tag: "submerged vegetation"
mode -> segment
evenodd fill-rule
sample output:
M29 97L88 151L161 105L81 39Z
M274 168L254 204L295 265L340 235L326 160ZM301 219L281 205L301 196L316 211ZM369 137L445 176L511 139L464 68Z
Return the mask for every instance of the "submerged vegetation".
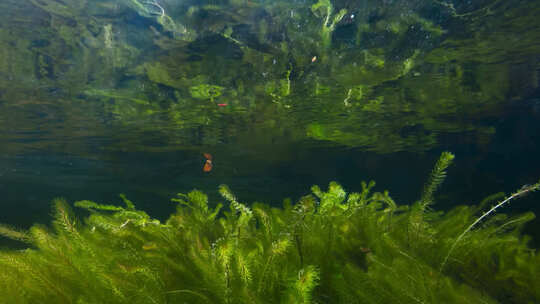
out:
M292 142L308 140L363 148L380 152L423 151L436 146L439 132L467 132L480 143L486 143L495 131L493 124L482 120L498 116L506 103L526 99L539 87L537 72L540 34L537 29L540 4L536 1L425 1L323 0L301 1L223 0L215 1L127 0L111 1L63 0L4 0L0 5L0 106L5 102L4 114L25 106L34 107L48 101L56 116L73 116L83 106L118 127L127 125L136 132L158 134L168 144L161 148L212 146L236 140L250 129L263 129L269 140L281 136ZM145 144L132 142L129 149L150 149ZM101 135L91 120L86 127ZM77 126L57 133L81 129Z
M331 144L379 152L424 151L436 147L440 133L463 132L480 145L488 142L507 103L527 101L537 106L539 93L540 1L372 0L188 0L184 1L164 0L4 0L0 2L0 145L11 155L32 150L108 156L107 151L223 151L231 158L253 155L266 162L283 161L298 145ZM435 194L455 156L445 151L435 165L417 202L408 205L395 203L388 191L374 192L375 182L362 182L360 192L347 192L335 181L324 190L317 186L296 202L287 199L280 208L263 203L243 204L225 184L218 189L226 203L212 202L198 189L174 198L178 209L165 221L153 218L123 195L123 206L78 200L73 207L63 199L55 199L53 225L35 225L26 231L0 224L0 235L24 244L16 248L0 249L0 302L13 303L540 303L540 257L522 233L524 224L534 219L534 214L508 215L497 212L515 199L540 188L540 183L527 185L506 197L494 195L475 206L462 206L438 212ZM216 179L228 174L214 170ZM80 210L90 215L81 220Z
M444 179L446 170L455 156L445 151L436 164L418 201L411 205L398 205L387 192L372 192L375 182L363 183L360 192L347 193L339 184L332 182L326 191L316 186L296 203L286 200L280 209L259 202L248 206L240 202L227 186L220 186L219 190L229 207L210 204L206 195L198 190L176 196L177 210L164 223L152 218L122 195L123 206L98 204L90 201L77 201L74 206L90 211L90 215L82 222L75 217L68 203L61 198L54 201L54 220L51 227L36 225L26 232L0 225L0 235L27 243L29 248L22 250L3 249L0 253L0 291L6 303L537 303L540 299L540 257L520 232L524 224L535 217L531 212L511 217L503 214L491 215L500 207L517 197L539 189L540 183L524 187L491 208L486 207L502 196L492 196L477 206L461 206L447 212L436 211L434 194Z

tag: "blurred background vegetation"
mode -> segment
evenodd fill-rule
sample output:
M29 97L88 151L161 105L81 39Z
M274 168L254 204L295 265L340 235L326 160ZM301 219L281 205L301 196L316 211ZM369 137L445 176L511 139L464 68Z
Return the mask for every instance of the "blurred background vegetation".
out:
M53 130L57 136L103 135L108 125L129 127L133 138L149 133L161 139L159 144L131 141L128 149L165 150L214 146L233 140L238 145L249 145L256 129L259 140L270 141L276 136L295 142L313 140L383 152L424 151L437 145L437 133L470 131L478 141L487 142L496 129L484 120L499 115L507 103L526 99L538 90L538 60L540 32L536 19L540 12L540 5L534 1L475 1L474 5L455 1L239 1L160 1L9 0L1 2L0 53L0 85L3 116L11 115L13 106L39 108L58 119L64 118L65 130ZM2 117L4 129L19 121Z

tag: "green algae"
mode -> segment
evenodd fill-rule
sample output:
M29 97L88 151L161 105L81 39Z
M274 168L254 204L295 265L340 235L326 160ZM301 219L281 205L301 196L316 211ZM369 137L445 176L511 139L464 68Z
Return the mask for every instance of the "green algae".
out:
M200 85L189 87L189 91L192 97L198 99L206 100L211 99L209 100L214 101L214 98L221 96L224 88L220 86L214 85L204 84L200 84Z

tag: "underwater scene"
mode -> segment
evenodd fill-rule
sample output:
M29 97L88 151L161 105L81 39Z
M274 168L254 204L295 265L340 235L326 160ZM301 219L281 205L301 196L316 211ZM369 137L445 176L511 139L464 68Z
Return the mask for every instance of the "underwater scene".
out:
M540 69L540 0L0 0L0 303L232 303L540 303L540 205Z

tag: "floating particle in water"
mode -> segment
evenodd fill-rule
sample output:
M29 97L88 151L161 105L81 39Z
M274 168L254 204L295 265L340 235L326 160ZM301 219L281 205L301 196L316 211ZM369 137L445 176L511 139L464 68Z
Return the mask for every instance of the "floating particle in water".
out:
M209 153L203 153L203 155L206 159L205 163L203 167L203 172L210 172L212 170L213 166L212 160L213 158L211 154Z

